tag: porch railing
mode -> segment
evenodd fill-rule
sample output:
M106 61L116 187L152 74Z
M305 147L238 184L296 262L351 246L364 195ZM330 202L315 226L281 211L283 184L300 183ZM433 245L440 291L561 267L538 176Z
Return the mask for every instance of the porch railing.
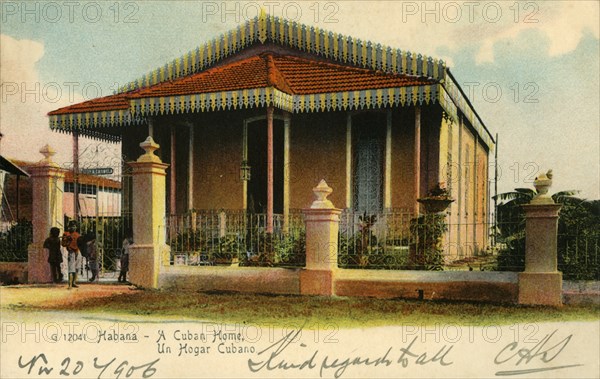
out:
M194 266L239 264L241 266L282 266L303 267L305 262L305 230L303 216L298 212L293 212L285 219L283 215L277 213L273 218L273 233L267 233L266 223L267 219L266 214L252 214L237 210L204 210L200 211L192 211L184 215L169 216L167 220L167 241L171 249L171 265L190 265Z

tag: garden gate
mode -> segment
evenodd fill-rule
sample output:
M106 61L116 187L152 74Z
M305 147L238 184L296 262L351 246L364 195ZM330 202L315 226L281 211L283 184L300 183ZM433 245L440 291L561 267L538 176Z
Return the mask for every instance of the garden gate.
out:
M97 245L100 278L111 279L117 279L120 267L120 257L122 253L123 240L132 233L132 169L127 163L128 159L120 154L120 146L103 142L88 145L79 155L79 166L78 175L71 170L72 180L65 179L65 208L72 211L65 214L70 218L77 218L80 232L84 236L95 235ZM82 269L85 279L91 274L85 265Z

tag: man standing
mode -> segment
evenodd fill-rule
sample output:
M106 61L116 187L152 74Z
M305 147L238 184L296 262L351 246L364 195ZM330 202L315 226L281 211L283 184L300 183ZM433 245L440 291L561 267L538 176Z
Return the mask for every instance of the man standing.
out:
M68 269L69 281L68 288L78 288L78 285L76 284L77 278L77 269L80 257L80 254L77 242L80 236L80 235L76 230L77 225L76 221L73 220L68 223L68 231L65 231L62 238L62 246L66 247L68 252Z

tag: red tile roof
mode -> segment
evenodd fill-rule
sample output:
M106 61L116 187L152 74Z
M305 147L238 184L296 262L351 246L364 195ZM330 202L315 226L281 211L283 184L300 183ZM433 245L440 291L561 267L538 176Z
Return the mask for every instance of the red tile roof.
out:
M402 87L431 84L436 80L398 74L392 74L366 69L284 55L277 55L270 53L262 53L239 61L211 68L204 71L171 81L163 82L143 89L96 99L77 104L50 112L49 115L105 111L112 110L129 109L129 99L176 96L268 87L272 86L285 93L301 95Z
M129 109L128 93L112 95L94 99L55 110L48 113L48 115L54 115L80 113L120 110L125 110Z
M418 85L431 84L435 81L405 75L391 74L365 69L324 62L317 62L302 58L285 56L273 56L274 63L285 81L290 87L294 94L302 95L351 91L370 89L392 88Z

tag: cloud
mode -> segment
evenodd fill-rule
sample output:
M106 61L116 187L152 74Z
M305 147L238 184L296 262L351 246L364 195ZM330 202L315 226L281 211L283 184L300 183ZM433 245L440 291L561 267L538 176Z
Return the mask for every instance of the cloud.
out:
M591 33L595 38L600 38L599 13L598 2L574 2L564 1L562 2L526 3L530 5L516 13L515 8L516 3L512 5L504 5L505 11L513 17L512 25L504 22L503 28L498 32L490 32L481 36L482 43L476 55L476 62L480 64L494 61L494 45L500 42L511 43L515 41L521 33L530 30L537 30L549 40L548 56L555 56L567 54L575 50L585 33Z
M35 68L35 64L44 56L44 46L40 42L29 40L18 40L4 34L0 34L0 46L2 46L2 52L0 62L0 83L7 81L14 81L35 82L39 79Z
M495 62L494 49L499 42L510 45L515 43L522 33L534 31L547 38L549 45L547 53L551 57L573 52L587 32L598 38L600 37L599 14L599 6L597 2L576 1L544 2L415 2L410 1L398 2L378 2L368 2L368 10L364 2L341 2L336 16L340 23L318 25L325 28L338 30L345 34L387 44L400 49L414 51L446 60L456 52L475 48L475 59L478 64ZM310 19L304 21L311 23Z
M2 51L0 58L0 81L1 95L0 130L4 135L1 148L2 155L16 159L36 161L43 157L38 152L44 144L49 144L57 150L56 161L60 163L72 161L71 150L71 142L72 138L68 135L51 132L48 126L48 119L46 115L49 111L85 100L82 95L63 83L47 82L41 81L37 66L44 57L44 44L40 42L26 39L17 39L5 34L0 34L0 44ZM81 145L84 149L90 142L83 140Z

